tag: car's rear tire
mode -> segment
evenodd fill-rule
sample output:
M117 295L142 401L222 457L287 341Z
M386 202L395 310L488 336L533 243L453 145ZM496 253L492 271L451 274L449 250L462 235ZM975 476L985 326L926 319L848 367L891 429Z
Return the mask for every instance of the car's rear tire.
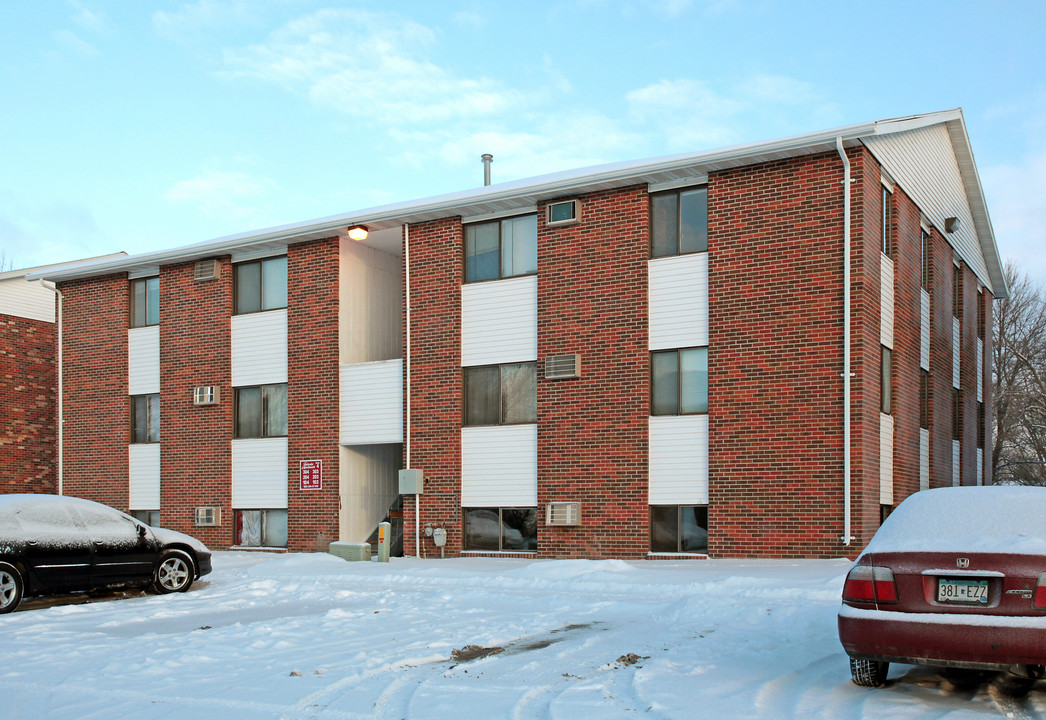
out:
M154 571L153 587L156 592L162 594L187 591L193 582L196 572L195 565L189 554L181 550L171 549L165 551L161 554Z
M885 683L889 667L889 662L855 658L850 657L851 680L857 685L863 687L879 687Z
M0 614L14 611L21 601L24 590L24 581L19 571L12 564L5 562L0 562Z

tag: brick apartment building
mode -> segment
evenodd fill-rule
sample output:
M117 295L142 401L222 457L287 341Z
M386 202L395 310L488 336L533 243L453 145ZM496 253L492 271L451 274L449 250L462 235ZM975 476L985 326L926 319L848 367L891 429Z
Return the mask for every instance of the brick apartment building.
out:
M104 502L201 538L213 547L324 549L331 540L364 541L393 507L403 515L406 554L535 554L541 557L827 557L856 554L894 505L920 488L990 482L990 303L1008 292L960 110L858 125L770 142L565 172L214 240L168 251L83 263L30 274L55 282L63 297L64 491ZM400 495L398 470L422 470L422 493ZM448 534L441 550L427 531L441 528ZM358 241L348 231L362 225L370 234Z

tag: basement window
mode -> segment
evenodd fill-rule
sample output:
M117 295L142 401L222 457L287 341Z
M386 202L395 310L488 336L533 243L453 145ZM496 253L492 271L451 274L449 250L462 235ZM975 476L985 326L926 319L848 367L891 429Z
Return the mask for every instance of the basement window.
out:
M255 510L236 510L235 544L241 547L286 547L288 535L288 511L284 509L259 509Z
M664 505L652 505L650 509L650 551L654 553L707 553L708 545L708 506Z
M464 508L464 549L475 551L513 551L532 552L537 550L537 507L486 507L484 508Z

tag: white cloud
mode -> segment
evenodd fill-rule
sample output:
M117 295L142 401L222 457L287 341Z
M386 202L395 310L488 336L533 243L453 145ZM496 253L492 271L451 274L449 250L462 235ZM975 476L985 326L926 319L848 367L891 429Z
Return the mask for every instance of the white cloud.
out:
M195 177L175 183L164 195L167 200L194 205L205 215L246 219L257 214L260 203L276 184L267 177L249 174L241 171L226 171L208 170Z
M204 30L239 26L245 24L252 24L258 10L258 5L244 0L199 0L191 3L182 3L176 11L156 11L152 17L153 27L162 35L168 37L180 37L197 33Z
M93 45L83 40L71 31L67 30L59 30L54 33L54 38L57 43L66 49L82 57L94 57L99 55L99 50Z
M83 29L97 33L103 32L106 28L106 24L101 14L91 10L84 6L84 4L75 0L70 0L70 4L75 12L72 17L72 21Z
M629 116L635 124L659 130L670 150L683 151L717 147L741 141L765 139L768 135L766 128L774 128L769 134L783 135L794 129L803 130L828 124L837 118L837 109L810 83L787 77L760 74L740 79L724 90L713 89L706 81L694 79L662 80L626 94Z
M981 175L990 211L994 231L1001 256L1014 260L1039 283L1046 285L1046 231L1041 220L1046 214L1046 151L1039 150L1027 156L1018 164L998 166L983 169Z
M462 77L431 62L422 53L436 44L438 36L426 26L401 18L348 9L320 11L289 23L272 34L266 43L224 52L229 75L261 78L310 99L316 106L334 109L349 116L391 127L474 119L503 113L524 103L523 95L485 77Z

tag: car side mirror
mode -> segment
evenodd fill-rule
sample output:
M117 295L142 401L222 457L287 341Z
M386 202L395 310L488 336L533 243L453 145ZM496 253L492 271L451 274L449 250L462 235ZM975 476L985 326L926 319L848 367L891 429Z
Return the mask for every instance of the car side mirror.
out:
M147 533L145 525L137 524L138 536L141 538L145 538Z

